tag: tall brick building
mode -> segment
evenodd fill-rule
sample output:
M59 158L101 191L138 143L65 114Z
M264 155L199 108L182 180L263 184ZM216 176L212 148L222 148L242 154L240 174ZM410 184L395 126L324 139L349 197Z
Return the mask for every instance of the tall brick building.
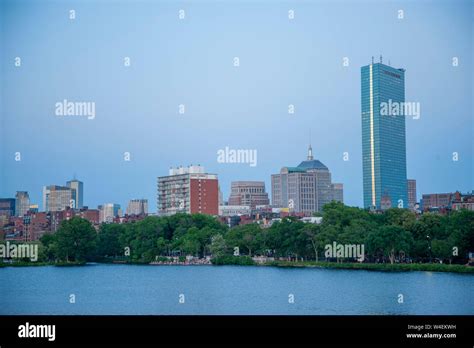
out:
M166 216L178 213L201 213L211 215L218 215L219 193L217 175L205 173L202 166L192 166L187 167L171 168L168 176L158 177L157 188L157 200L158 214Z

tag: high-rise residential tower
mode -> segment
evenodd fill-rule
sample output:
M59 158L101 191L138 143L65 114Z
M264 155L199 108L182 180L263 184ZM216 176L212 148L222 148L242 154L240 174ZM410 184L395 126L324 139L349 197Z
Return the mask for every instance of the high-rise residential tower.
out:
M375 63L361 67L361 96L362 130L363 176L364 208L382 209L382 200L385 207L408 207L406 163L405 115L397 115L385 106L402 108L405 101L405 70L396 68L380 63Z
M200 166L191 166L187 167L171 168L168 176L158 177L158 183L157 187L158 195L157 203L158 209L158 214L166 216L178 213L199 213L211 215L218 215L219 193L217 175L205 173L204 168Z

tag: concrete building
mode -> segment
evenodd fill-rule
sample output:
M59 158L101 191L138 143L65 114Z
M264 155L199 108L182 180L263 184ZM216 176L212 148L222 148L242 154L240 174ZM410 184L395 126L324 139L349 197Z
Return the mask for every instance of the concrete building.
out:
M228 205L243 206L249 206L254 209L257 205L268 205L270 202L268 196L268 194L265 190L265 183L262 181L236 181L231 183L231 193L228 201Z
M123 215L122 214L120 204L108 203L101 205L98 206L99 214L99 223L109 223L113 222L115 217Z
M17 191L15 198L15 216L20 217L24 216L29 210L30 205L30 201L28 192L24 191Z
M146 199L133 199L131 200L130 200L127 207L126 212L127 215L147 215L148 213L148 200Z
M13 198L0 198L0 216L10 217L15 215L16 209L16 200Z
M211 215L218 215L218 206L219 198L218 179L216 174L211 174L205 173L204 169L201 165L195 166L192 165L188 167L171 168L168 176L158 177L157 182L157 199L158 215L172 215L178 213L201 213Z
M310 216L315 212L322 211L323 206L333 200L342 201L343 195L343 184L333 184L330 171L322 162L314 159L311 146L309 146L307 160L302 162L296 167L283 167L279 174L275 174L271 176L272 186L272 206L278 208L288 208L290 213L302 213L303 215Z
M223 205L219 206L219 216L226 217L232 216L251 215L252 211L251 207L250 206L242 205Z
M218 204L219 206L224 205L226 205L226 202L224 202L223 193L220 188L220 186L218 186Z
M67 181L66 186L70 188L72 191L72 198L74 201L74 205L72 208L80 209L83 208L83 182L79 181L80 180L72 179L74 180Z
M416 180L412 179L408 179L407 181L408 197L408 208L411 209L415 209L415 208L417 201L416 184Z
M342 202L344 201L343 196L343 184L341 183L334 183L332 184L333 196L333 200L335 201Z
M43 186L43 207L45 212L54 211L62 211L67 207L71 207L72 202L74 199L73 191L71 188L62 186L54 185L48 186Z

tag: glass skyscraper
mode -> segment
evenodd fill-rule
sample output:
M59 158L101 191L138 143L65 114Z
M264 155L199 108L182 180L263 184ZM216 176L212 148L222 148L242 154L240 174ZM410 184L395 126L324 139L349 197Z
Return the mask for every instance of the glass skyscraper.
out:
M387 114L387 110L393 110L390 106L395 107L405 102L405 70L395 68L379 63L375 63L361 67L361 96L362 130L363 176L364 208L385 209L391 207L408 207L406 163L406 146L405 115L399 115Z

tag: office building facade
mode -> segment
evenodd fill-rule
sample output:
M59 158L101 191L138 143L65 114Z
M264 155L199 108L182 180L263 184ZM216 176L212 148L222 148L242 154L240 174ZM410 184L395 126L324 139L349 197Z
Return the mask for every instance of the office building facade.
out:
M257 205L268 205L270 202L268 196L268 194L265 190L265 183L262 181L237 181L231 183L231 193L229 197L228 204L236 206L249 206L254 209Z
M0 216L11 217L9 216L14 216L16 211L16 200L13 198L0 198Z
M71 188L62 186L55 185L43 186L43 206L45 212L56 211L61 211L74 204L72 200L74 199L73 191Z
M406 165L405 115L386 114L382 105L402 105L405 101L405 70L391 67L380 63L365 66L361 68L361 92L363 176L364 208L381 209L382 198L384 198L386 206L408 208Z
M338 202L342 202L344 201L343 194L343 184L339 183L336 183L332 184L333 199L331 199Z
M322 162L313 158L311 145L308 150L308 155L307 160L302 162L296 167L283 167L279 174L275 174L271 176L272 188L272 206L276 208L288 208L290 212L299 213L310 216L315 212L321 212L324 205L334 200L343 202L343 184L333 184L330 171Z
M148 213L148 200L146 199L132 199L134 200L130 200L127 207L126 212L127 215L147 215Z
M414 209L416 204L417 204L416 182L417 181L413 179L409 179L407 180L408 200L408 208L410 209Z
M99 223L111 223L113 222L115 217L117 217L121 215L121 209L120 204L108 203L101 205L98 206L99 214Z
M74 200L73 205L74 203L74 208L80 209L83 208L83 182L79 181L80 180L72 179L74 180L67 181L66 186L72 190L72 199Z
M24 191L17 191L15 198L15 216L20 217L26 215L30 208L30 200L28 192Z

